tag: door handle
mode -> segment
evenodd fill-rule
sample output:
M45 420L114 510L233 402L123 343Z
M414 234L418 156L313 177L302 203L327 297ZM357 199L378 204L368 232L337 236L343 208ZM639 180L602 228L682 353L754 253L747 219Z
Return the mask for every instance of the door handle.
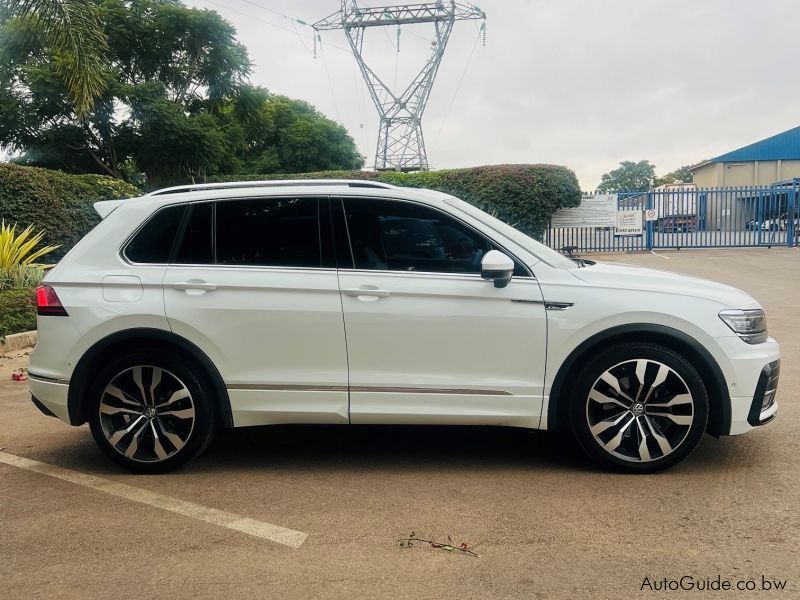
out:
M214 284L198 280L190 280L183 282L178 282L171 285L175 290L184 291L191 290L214 291L218 287Z
M343 289L342 292L349 296L358 297L385 298L389 296L391 293L387 290L380 289L374 286L364 286L357 288L353 288Z

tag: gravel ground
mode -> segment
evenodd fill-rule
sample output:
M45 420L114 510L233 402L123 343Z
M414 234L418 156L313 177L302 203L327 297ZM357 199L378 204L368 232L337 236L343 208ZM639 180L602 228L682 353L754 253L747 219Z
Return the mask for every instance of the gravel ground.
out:
M489 428L297 427L256 428L223 433L205 455L177 473L159 476L134 476L120 472L97 451L86 427L72 428L40 414L30 403L26 383L11 382L10 372L27 364L25 351L0 356L0 447L10 453L307 533L309 538L297 550L49 476L0 463L0 598L224 598L301 597L527 598L782 597L800 597L800 444L798 440L800 385L800 324L796 318L800 296L800 251L784 249L724 251L686 251L601 257L610 260L708 277L751 291L767 308L771 333L782 343L783 359L779 418L764 428L736 438L704 438L697 450L679 467L655 476L626 476L598 471L572 452L568 444L547 433ZM786 591L658 592L650 588L683 576L762 586L762 580L788 580ZM400 548L397 540L410 532L478 545L480 559L425 547Z

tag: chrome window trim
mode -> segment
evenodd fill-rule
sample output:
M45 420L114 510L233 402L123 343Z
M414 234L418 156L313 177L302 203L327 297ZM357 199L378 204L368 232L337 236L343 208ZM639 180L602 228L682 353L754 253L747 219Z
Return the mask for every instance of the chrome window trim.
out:
M130 242L160 211L178 206L186 207L191 205L242 200L271 199L284 199L290 197L315 197L341 201L347 198L360 198L369 200L392 201L403 202L429 208L453 219L498 247L529 273L525 276L514 276L511 280L537 280L529 267L512 252L482 231L449 212L427 203L418 200L371 195L321 195L310 191L308 194L294 194L290 196L277 195L239 196L228 198L199 200L167 204L160 207L148 216L120 245L118 253L122 261L130 266L141 267L170 267L241 268L265 270L340 271L352 273L376 274L374 273L448 276L480 278L480 273L461 273L430 271L409 271L319 267L300 267L257 265L184 264L178 263L140 263L132 261L125 256L125 250ZM349 231L347 231L348 243L352 253Z
M440 278L461 279L485 281L479 273L436 272L434 271L412 271L373 269L338 269L342 272L369 275L379 274L382 275L389 275L416 276L428 278ZM535 282L538 280L533 276L514 276L511 281Z
M302 273L315 272L336 272L336 267L302 267L296 266L292 267L252 265L194 264L172 263L164 266L175 268L204 269L206 270L229 269L251 271L276 271L281 272L294 271Z

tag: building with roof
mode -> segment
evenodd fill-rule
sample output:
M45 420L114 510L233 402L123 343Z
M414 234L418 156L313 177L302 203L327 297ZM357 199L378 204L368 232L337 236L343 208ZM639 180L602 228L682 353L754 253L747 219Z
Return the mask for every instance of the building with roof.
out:
M722 187L726 188L744 186L770 186L774 183L800 177L800 126L721 155L692 167L693 181L699 188Z

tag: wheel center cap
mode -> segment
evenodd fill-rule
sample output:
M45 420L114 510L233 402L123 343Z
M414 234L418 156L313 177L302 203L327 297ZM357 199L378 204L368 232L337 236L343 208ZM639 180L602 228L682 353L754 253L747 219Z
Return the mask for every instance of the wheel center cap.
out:
M634 403L631 409L632 414L636 416L639 416L644 413L644 405L641 403L636 402L638 403Z
M156 416L157 412L155 408L153 407L146 407L144 410L144 416L150 419L154 418Z

